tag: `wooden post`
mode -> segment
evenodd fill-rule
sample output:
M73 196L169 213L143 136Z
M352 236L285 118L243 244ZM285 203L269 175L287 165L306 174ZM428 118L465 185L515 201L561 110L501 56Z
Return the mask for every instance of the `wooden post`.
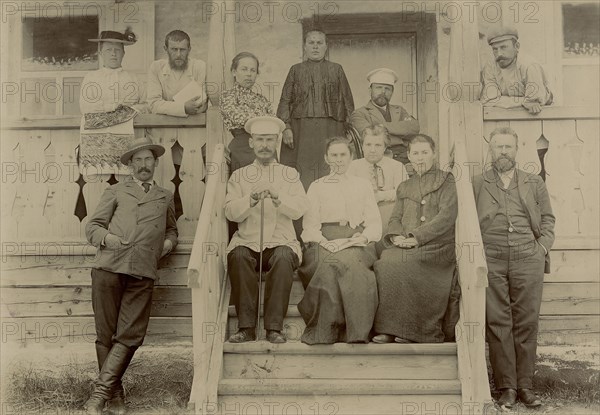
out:
M456 328L459 370L462 387L463 413L479 414L486 411L485 406L491 403L485 355L485 292L487 285L487 268L485 259L480 253L484 251L472 187L472 175L481 173L481 149L483 137L483 126L481 105L477 98L467 94L466 84L479 81L478 30L476 15L475 20L461 19L452 24L450 38L449 82L454 83L462 93L450 97L447 129L449 141L449 148L453 150L457 192L460 206L456 228L456 241L459 251L458 264L462 294L460 302L460 318ZM467 9L463 6L463 17Z
M222 358L222 347L224 332L220 332L226 323L226 313L229 295L226 289L226 282L224 260L227 241L227 227L222 208L224 201L228 171L224 156L228 135L224 127L218 106L220 94L224 88L231 87L233 82L229 67L235 52L234 20L229 15L223 22L219 14L211 16L209 32L209 45L207 76L207 91L212 107L208 109L206 122L207 134L206 155L213 155L206 167L206 189L188 268L188 286L192 288L193 343L194 357L194 377L189 404L194 407L195 413L203 413L204 409L211 410L213 405L217 405L217 387L221 372ZM229 0L222 3L223 8L233 9L233 1Z

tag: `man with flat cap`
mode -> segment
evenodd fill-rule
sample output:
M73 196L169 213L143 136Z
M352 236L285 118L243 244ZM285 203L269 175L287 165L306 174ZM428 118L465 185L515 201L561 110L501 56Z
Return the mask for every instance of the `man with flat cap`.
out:
M264 326L267 332L267 340L273 343L282 343L287 340L281 332L288 305L294 271L299 265L302 255L300 244L297 240L292 221L301 218L310 206L297 169L277 163L277 151L285 125L279 118L268 116L250 118L245 125L245 129L250 135L249 144L255 154L254 162L233 172L228 182L225 209L227 219L238 223L238 229L233 236L227 249L228 272L232 287L232 297L238 318L238 331L229 338L229 342L238 343L256 340L258 301L258 271L260 266L266 272L263 278L265 282L264 307ZM261 219L260 199L264 199L264 217ZM263 225L263 245L260 246L261 220ZM261 248L263 261L259 264Z
M144 340L149 320L154 282L157 277L158 260L171 252L176 245L178 235L172 193L158 185L152 178L160 156L164 154L165 148L154 143L146 136L131 141L128 149L121 157L121 162L129 166L133 175L120 183L111 186L105 190L85 229L88 241L98 249L92 271L92 301L96 331L96 350L100 371L93 393L85 405L88 414L101 414L107 400L112 413L125 413L124 395L121 380L136 350Z
M371 99L366 105L354 111L350 118L351 123L362 137L365 128L381 125L387 128L391 144L389 148L393 154L394 159L403 163L410 175L413 171L407 156L407 143L411 135L419 133L420 129L419 122L415 119L400 105L391 105L390 101L394 91L394 86L398 79L396 72L387 68L380 68L372 71L367 74Z
M481 100L484 106L491 106L503 108L517 108L522 107L532 114L537 114L541 112L543 106L551 105L553 101L553 95L549 87L547 77L541 65L519 51L520 47L518 31L514 27L500 26L491 30L488 36L488 42L492 49L495 61L486 63L482 71L482 78L483 88L481 94Z
M89 41L99 43L99 52L102 67L98 70L87 73L82 82L80 92L80 111L84 113L113 112L120 104L135 108L140 112L146 112L145 99L145 92L143 84L134 73L124 70L121 65L125 54L125 46L133 45L136 41L136 35L127 29L124 33L115 31L102 31L98 39L89 39Z

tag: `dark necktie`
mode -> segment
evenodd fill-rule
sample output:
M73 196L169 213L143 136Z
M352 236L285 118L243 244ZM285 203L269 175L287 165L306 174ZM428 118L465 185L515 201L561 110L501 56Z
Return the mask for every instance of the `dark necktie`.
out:
M142 183L143 188L144 188L145 193L148 193L150 189L150 183L143 182L145 183Z
M391 116L391 114L389 110L389 105L385 105L387 106L385 108L377 107L381 113L384 118L384 119L386 122L390 122L392 121Z
M383 170L380 165L375 164L373 165L372 176L372 182L374 189L379 190L383 190L385 183L383 172Z

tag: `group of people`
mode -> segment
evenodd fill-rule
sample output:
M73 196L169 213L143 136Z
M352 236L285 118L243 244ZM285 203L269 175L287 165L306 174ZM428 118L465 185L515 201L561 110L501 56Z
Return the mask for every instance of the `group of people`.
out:
M229 145L232 174L227 184L225 216L239 225L227 248L227 264L239 329L228 340L235 343L256 340L259 309L258 273L264 271L264 326L268 342L286 343L283 327L295 271L306 290L297 307L307 326L300 339L307 344L354 343L436 343L452 340L458 316L458 290L454 236L458 205L454 176L436 166L436 145L432 137L419 133L419 123L400 106L389 104L399 76L391 69L379 68L367 74L371 100L355 111L351 90L341 65L326 60L327 43L325 33L316 30L306 33L304 43L305 61L290 68L275 115L267 98L251 90L259 73L259 60L249 52L238 53L231 65L235 85L220 94L220 108L225 126L234 137ZM86 227L86 237L99 251L92 275L92 296L97 335L96 348L100 373L94 391L85 406L88 413L101 413L107 402L114 413L126 412L121 378L147 331L158 261L178 244L173 195L153 180L155 166L166 149L145 136L132 140L120 161L131 168L132 178L107 188ZM531 390L544 268L553 242L554 218L543 179L515 168L519 137L510 128L499 128L491 134L492 169L474 180L474 191L488 263L487 334L496 385L502 392L499 402L510 408L518 398L529 406L539 406L539 400ZM82 112L111 112L119 105L174 116L186 116L206 110L205 62L189 59L191 44L187 33L175 29L166 36L164 48L169 58L151 64L146 88L120 66L127 46L136 40L132 33L102 32L98 40L103 68L84 77L80 103ZM507 29L489 36L497 66L483 70L484 83L497 87L498 97L485 96L489 105L519 104L534 114L553 101L541 66L518 61L518 33ZM354 158L355 149L345 137L350 124L360 133L364 158ZM198 95L184 100L175 98L194 80L202 87ZM105 92L91 100L87 93L92 82ZM539 81L544 89L528 96L528 85ZM515 81L522 88L508 88Z

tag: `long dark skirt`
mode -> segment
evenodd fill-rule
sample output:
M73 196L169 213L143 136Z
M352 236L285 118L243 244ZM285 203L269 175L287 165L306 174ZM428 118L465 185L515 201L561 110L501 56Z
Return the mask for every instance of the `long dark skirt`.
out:
M229 131L233 134L233 138L228 147L230 152L231 164L230 173L238 169L246 166L252 164L255 159L255 155L253 149L249 145L249 141L250 135L244 129L234 129Z
M336 342L363 343L369 342L373 321L377 307L377 292L376 281L372 266L376 258L373 243L366 247L351 247L336 253L328 251L316 243L310 243L304 252L303 263L298 272L305 287L305 295L297 306L306 324L306 328L301 338L302 342L309 344L331 344ZM351 236L358 230L347 227L324 225L321 233L329 240Z
M456 263L454 244L434 244L411 249L389 248L382 252L381 259L375 262L374 267L377 278L379 297L379 306L375 318L374 329L377 334L389 334L419 343L438 343L444 341L443 321L448 305Z
M307 118L291 119L290 123L294 136L294 149L290 149L287 145L282 144L281 149L281 163L295 168L299 171L301 180L306 191L312 182L329 174L330 170L324 159L326 140L331 137L344 135L344 123L331 118L323 117L318 118Z

